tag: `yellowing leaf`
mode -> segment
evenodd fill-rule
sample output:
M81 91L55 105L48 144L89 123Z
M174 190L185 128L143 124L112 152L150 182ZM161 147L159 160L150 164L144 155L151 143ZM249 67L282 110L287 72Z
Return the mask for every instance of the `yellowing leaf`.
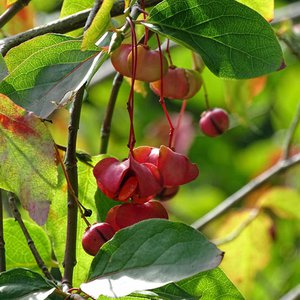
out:
M82 50L86 50L89 46L93 46L96 42L105 32L109 24L110 20L110 12L114 3L114 0L103 0L102 4L95 17L91 25L88 29L84 34L83 40L81 48Z
M271 236L269 231L272 226L272 220L267 214L259 213L259 215L247 225L239 235L231 241L225 244L219 246L221 250L225 251L224 259L220 266L246 298L250 295L251 290L253 286L255 275L266 266L270 258ZM226 238L250 220L253 210L249 210L237 211L230 214L226 217L221 226L216 232L218 239Z
M274 0L238 0L238 2L248 6L262 15L267 21L271 21L273 19L274 15Z
M41 225L45 223L48 215L49 207L57 181L57 171L55 161L55 154L53 141L44 123L32 113L28 112L11 101L7 96L0 94L0 188L13 192L18 196L24 208L29 211L31 218Z
M291 188L285 187L274 187L263 194L258 200L257 206L265 207L270 209L277 215L282 218L295 218L300 220L300 193L295 190Z

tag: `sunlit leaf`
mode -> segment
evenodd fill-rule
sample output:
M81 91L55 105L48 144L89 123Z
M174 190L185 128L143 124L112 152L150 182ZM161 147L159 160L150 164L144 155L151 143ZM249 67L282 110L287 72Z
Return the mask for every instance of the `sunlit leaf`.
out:
M55 153L53 141L44 123L32 113L27 112L22 108L13 103L9 98L4 95L0 95L0 187L6 190L11 191L18 196L24 208L29 211L30 216L39 224L44 224L48 216L49 206L53 196L57 181L57 171L55 161Z
M61 11L60 17L65 17L84 10L87 9L92 8L93 5L95 1L93 0L64 0L63 3L63 5ZM67 34L73 36L78 36L82 34L83 33L83 29L77 29Z
M237 0L241 3L248 6L262 15L267 21L271 21L273 19L274 15L274 0Z
M46 225L51 237L54 246L54 250L62 271L63 271L62 263L64 258L64 242L66 238L67 210L67 184L61 169L60 168L58 189L56 191L55 198L50 208L49 217ZM92 171L93 170L91 166L80 161L78 161L79 192L79 201L87 208L92 210L93 214L88 219L91 224L97 221L97 211L95 206L94 197L97 187L96 181ZM77 263L74 270L74 285L78 285L82 282L86 280L89 267L93 257L85 253L80 242L87 226L81 217L82 216L78 216L77 240L78 242L76 246ZM92 157L92 164L94 164L100 160L100 156Z
M300 220L300 193L296 190L291 188L285 187L275 187L270 189L261 196L258 200L257 206L265 207L271 209L274 213L280 217L285 218L295 218Z
M7 271L0 274L0 300L41 300L48 299L47 297L55 291L55 287L48 282L39 274L26 269L19 268Z
M270 230L273 224L271 218L266 214L261 212L257 217L248 224L250 218L253 211L251 210L235 211L224 217L222 224L215 234L220 239L226 238L231 235L244 224L248 225L232 240L224 244L219 246L226 254L220 267L221 267L229 278L246 297L250 295L251 290L253 287L255 275L266 266L270 258L270 249L272 241Z
M281 48L271 27L263 17L252 9L233 0L211 0L204 2L200 0L189 0L185 1L169 0L164 0L153 8L144 24L151 29L162 34L199 53L207 66L214 74L221 77L238 79L255 77L275 71L279 69L283 61Z
M223 257L223 253L205 238L201 233L189 226L182 223L176 223L160 219L152 219L140 222L117 232L114 237L103 246L95 257L92 263L87 283L81 284L81 289L88 294L96 298L101 294L112 297L117 297L124 296L136 291L140 291L159 287L171 282L180 280L206 270L212 269L219 265Z
M89 28L85 31L82 43L81 50L85 50L91 46L93 46L97 41L105 32L109 25L110 21L110 12L114 3L114 0L103 0L101 6L92 22L92 23Z
M4 220L5 243L5 247L6 261L7 269L18 267L22 267L38 271L39 268L35 259L32 253L29 248L28 242L25 237L18 223L13 219L9 218ZM51 244L49 238L43 229L39 226L33 223L24 220L24 223L34 243L34 244L47 267L54 266L51 258Z
M81 40L75 39L61 35L53 34L47 34L30 40L14 48L8 52L6 60L10 74L0 83L0 92L7 95L17 104L36 114L42 118L46 118L56 109L72 100L72 94L65 95L77 89L82 84L85 77L91 67L97 52L96 48L84 52L80 51Z

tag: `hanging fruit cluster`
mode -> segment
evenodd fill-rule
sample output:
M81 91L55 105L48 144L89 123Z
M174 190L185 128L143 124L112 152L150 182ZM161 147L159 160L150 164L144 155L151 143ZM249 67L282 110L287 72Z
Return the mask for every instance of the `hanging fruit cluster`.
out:
M157 38L158 50L152 50L147 44L148 30L146 29L144 42L138 46L133 24L129 18L132 44L122 44L111 53L111 61L116 71L125 76L131 78L131 88L127 104L130 122L129 139L128 144L129 152L128 157L121 161L112 157L105 158L96 164L93 171L98 186L102 193L109 198L122 202L121 204L113 207L108 212L104 223L98 223L88 227L82 239L82 245L86 252L92 255L96 255L101 246L108 240L112 238L116 231L146 219L155 218L161 218L168 219L168 214L162 203L154 199L163 200L170 199L178 192L179 186L193 181L199 174L198 167L194 164L184 155L177 152L174 148L174 131L179 128L181 117L174 128L165 103L165 99L178 99L183 101L181 112L183 115L187 99L191 98L199 91L203 84L200 72L174 66L170 54L168 41L167 47L168 61L162 52L158 35ZM169 139L168 143L157 148L149 146L143 146L135 148L135 137L133 117L134 99L134 86L135 80L148 82L152 91L157 95L169 125ZM202 114L199 125L204 134L210 136L217 136L228 129L229 123L227 112L221 109L210 109ZM206 98L207 107L208 102Z

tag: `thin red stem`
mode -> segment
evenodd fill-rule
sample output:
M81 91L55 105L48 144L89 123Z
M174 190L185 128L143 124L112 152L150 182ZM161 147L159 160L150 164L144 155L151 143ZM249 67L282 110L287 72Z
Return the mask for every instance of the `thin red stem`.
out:
M132 43L132 75L131 86L128 100L127 105L130 121L130 131L128 145L130 152L132 152L136 141L135 137L133 116L134 112L134 86L136 74L137 62L137 40L134 25L131 19L128 16L127 21L130 26L131 31Z
M183 100L180 111L177 122L175 129L175 132L173 142L173 150L175 150L175 148L176 140L178 136L178 132L181 125L182 119L185 112L187 101L185 100Z
M171 147L172 147L172 143L174 132L174 127L169 114L166 106L165 103L163 95L163 57L162 53L160 40L158 34L156 34L160 56L160 68L161 78L160 93L160 97L159 101L162 107L166 117L169 124L169 139L168 146Z
M171 67L175 66L173 64L173 63L170 52L170 41L168 38L167 41L166 51L169 61L170 68Z

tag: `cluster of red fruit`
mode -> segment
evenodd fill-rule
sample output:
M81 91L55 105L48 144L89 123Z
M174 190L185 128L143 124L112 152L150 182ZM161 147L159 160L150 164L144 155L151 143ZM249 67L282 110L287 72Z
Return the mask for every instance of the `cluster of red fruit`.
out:
M158 50L151 50L148 46L142 45L138 45L136 54L137 60L135 75L135 79L150 83L150 87L155 94L170 99L188 99L194 96L200 89L203 83L200 73L191 69L178 68L174 66L168 66L168 61ZM218 136L224 132L229 128L229 120L227 112L222 109L217 108L203 112L199 122L199 127L205 135L212 137ZM115 69L124 76L132 77L133 59L131 44L122 44L117 50L112 53L111 57L111 61Z
M83 247L88 254L95 255L104 242L111 238L115 232L123 228L134 224L140 221L151 218L168 218L168 214L164 207L160 202L152 199L164 195L174 195L180 185L187 183L193 180L197 177L199 172L197 166L189 161L187 157L172 150L168 147L164 146L157 148L146 146L134 148L127 159L120 161L114 158L106 158L97 163L94 169L94 175L96 178L99 189L109 198L124 202L124 204L118 205L109 210L105 222L96 224L87 229L82 241Z
M92 225L86 231L82 240L83 250L92 255L96 255L101 246L108 240L112 238L116 231L146 219L155 218L169 218L165 207L158 201L152 199L156 198L162 200L170 198L176 194L180 185L187 183L195 179L199 172L197 166L191 163L187 157L174 151L170 147L164 146L157 148L146 146L131 149L128 159L121 161L111 157L102 160L93 168L99 189L108 197L125 203L113 207L108 212L105 222ZM177 99L187 99L192 97L198 92L202 85L202 79L199 73L192 70L168 66L168 61L159 51L153 50L144 45L138 45L133 53L132 45L124 44L112 53L111 58L112 64L118 72L125 76L150 83L150 87L160 98ZM221 109L213 109L203 113L199 122L200 127L205 135L216 136L228 129L229 122L227 113Z

